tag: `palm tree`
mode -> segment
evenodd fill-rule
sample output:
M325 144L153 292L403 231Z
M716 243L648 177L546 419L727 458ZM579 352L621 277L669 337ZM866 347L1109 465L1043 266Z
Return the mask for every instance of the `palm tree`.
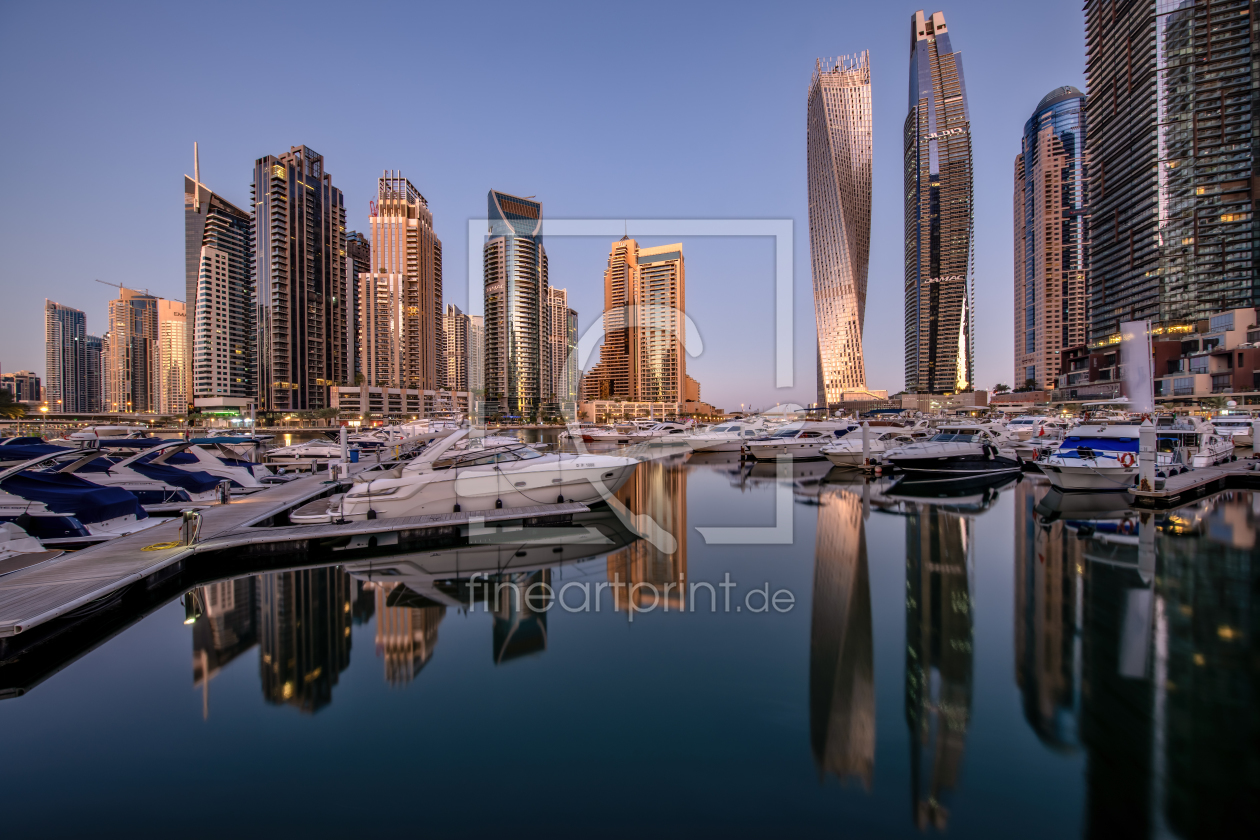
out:
M6 389L0 389L0 417L8 419L20 419L25 416L28 407L23 403L16 401L13 396L12 392Z

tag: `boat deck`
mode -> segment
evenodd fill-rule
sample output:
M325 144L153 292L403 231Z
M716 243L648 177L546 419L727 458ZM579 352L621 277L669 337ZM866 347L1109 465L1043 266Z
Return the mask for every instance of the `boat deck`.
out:
M1151 490L1132 490L1136 506L1151 509L1165 509L1178 507L1192 502L1207 495L1229 489L1260 489L1260 462L1250 459L1246 459L1215 466L1196 469L1165 479L1161 489Z

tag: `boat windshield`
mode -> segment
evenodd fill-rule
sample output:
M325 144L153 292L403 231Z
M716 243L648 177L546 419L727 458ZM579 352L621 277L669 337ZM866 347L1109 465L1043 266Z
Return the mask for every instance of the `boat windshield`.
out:
M484 449L462 452L450 457L441 459L434 464L435 468L455 467L459 468L497 464L502 464L533 459L542 457L542 453L524 444L517 444L489 449Z
M738 432L740 427L733 425L723 425L713 428L711 431L715 433L720 432Z
M945 442L968 443L974 442L979 439L979 435L968 433L956 433L950 432L948 433L939 433L931 438L931 442Z

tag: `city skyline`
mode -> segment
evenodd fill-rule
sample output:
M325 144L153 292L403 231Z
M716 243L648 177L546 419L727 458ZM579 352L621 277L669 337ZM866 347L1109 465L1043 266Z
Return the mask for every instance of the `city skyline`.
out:
M816 363L805 222L804 145L800 143L800 90L814 56L870 49L874 87L874 131L882 139L899 129L900 117L888 113L904 101L904 16L906 12L845 10L845 26L836 26L842 12L819 10L807 27L799 21L771 23L772 32L792 35L790 43L775 43L776 55L793 55L791 72L775 67L751 88L752 100L732 113L741 126L755 107L773 122L782 114L782 131L755 130L748 138L708 147L706 163L676 140L637 144L633 155L620 154L617 139L607 148L572 155L572 142L560 142L564 170L551 152L530 161L495 161L479 152L475 168L467 154L453 150L448 130L430 133L411 151L394 155L391 141L355 139L348 147L327 125L308 132L306 117L277 115L257 124L257 134L235 128L229 135L214 126L182 130L170 149L149 144L158 153L144 168L186 173L187 146L201 133L202 179L238 207L247 205L248 162L267 151L305 140L335 163L339 187L347 190L348 229L364 230L368 195L364 175L386 163L423 175L426 196L439 212L436 234L448 242L446 302L466 304L465 220L478 216L476 196L490 183L525 194L547 192L554 217L628 216L633 218L733 215L791 217L796 222L795 385L781 392L773 388L770 328L751 323L770 303L771 252L761 243L751 240L720 250L703 241L686 242L693 261L691 308L706 341L706 352L688 363L705 382L708 400L729 408L742 402L811 401L815 395ZM1017 96L992 94L996 77L981 80L988 90L971 93L988 111L983 132L977 122L976 142L996 146L1007 163L987 176L991 183L988 201L977 200L977 226L989 215L989 243L978 242L978 275L995 300L986 321L982 299L980 318L993 337L980 336L978 384L985 386L1010 378L1009 235L1009 161L1017 150L1011 136L1041 94L1058 84L1081 84L1083 24L1079 8L1064 3L1049 20L1049 37L1067 51L1059 67L1031 69ZM899 208L889 206L891 183L900 183L900 161L876 148L871 281L866 317L879 326L867 330L868 385L896 391L902 383L900 352L889 331L902 317L900 302L890 295L889 239L900 240ZM160 234L157 249L143 261L112 262L109 243L96 243L94 231L84 245L98 255L92 267L78 267L80 255L57 267L48 295L95 313L98 290L80 291L93 275L147 288L167 298L183 295L161 284L162 254L179 251ZM584 330L599 313L599 289L593 289L591 264L603 264L588 243L554 238L549 248L557 284L567 288ZM967 3L946 7L951 24L985 47L970 50L969 68L997 66L1017 54L998 39L984 39L994 25L981 23L994 5ZM711 176L750 151L749 141L775 152L764 158L767 169L742 180L736 192ZM616 190L589 191L591 167L613 160L636 177L615 179ZM33 353L14 337L0 347L7 368L39 369L38 347ZM561 138L574 115L562 108L530 147ZM688 117L680 128L691 137L726 106L715 103ZM723 334L722 326L737 317L750 319L749 331L738 339ZM131 155L121 154L100 172L111 187ZM436 112L449 116L455 89L440 92ZM1009 26L1033 16L1019 9L1002 9ZM638 185L635 179L645 166L660 173ZM985 375L985 358L1000 353L1004 358ZM700 23L689 13L681 23L684 33ZM737 43L754 36L742 26L733 35ZM172 226L154 213L151 229ZM140 196L154 192L149 184L137 184ZM442 166L417 164L417 154ZM734 296L721 291L732 283L740 292ZM1044 8L1036 17L1040 28L1046 25ZM769 178L784 184L767 192ZM8 227L17 236L24 223Z

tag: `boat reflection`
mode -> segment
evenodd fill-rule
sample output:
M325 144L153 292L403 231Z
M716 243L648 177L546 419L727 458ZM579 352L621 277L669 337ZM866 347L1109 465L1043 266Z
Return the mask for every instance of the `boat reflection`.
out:
M811 749L820 779L831 773L843 782L853 778L867 790L871 789L875 760L875 703L871 598L864 525L864 506L860 491L828 485L819 495L819 516L816 537L810 636L809 692Z

